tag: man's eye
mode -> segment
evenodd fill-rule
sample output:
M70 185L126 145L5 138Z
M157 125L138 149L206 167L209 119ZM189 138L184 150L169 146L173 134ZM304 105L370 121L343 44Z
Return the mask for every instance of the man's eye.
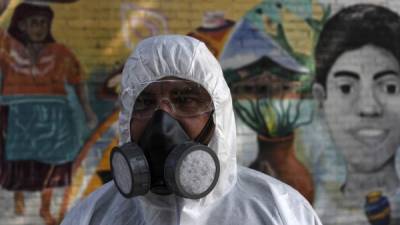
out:
M156 101L154 99L150 98L143 98L139 97L136 101L135 105L135 109L140 110L144 109L148 107L150 107L156 104Z
M340 85L339 87L342 93L344 94L348 94L350 93L352 88L351 85L347 84L342 84L344 85Z
M397 85L393 84L389 84L385 86L385 92L389 94L396 94L398 92L398 88Z

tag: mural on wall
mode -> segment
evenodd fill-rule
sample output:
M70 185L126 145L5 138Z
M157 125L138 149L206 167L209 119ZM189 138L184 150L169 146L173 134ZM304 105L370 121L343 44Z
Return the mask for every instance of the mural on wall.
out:
M266 1L257 6L236 23L219 56L225 75L233 94L236 113L246 124L258 133L259 155L251 167L261 170L282 180L296 188L313 203L324 224L399 224L398 172L395 165L400 160L394 156L399 147L396 123L398 116L394 109L398 109L399 66L396 40L398 39L398 17L384 10L378 10L374 7L353 7L346 20L344 14L336 18L343 18L327 29L326 40L319 41L321 48L314 58L313 52L320 33L330 13L329 4L317 9L317 4L304 4L305 9L291 9L288 1L273 2ZM325 76L329 76L327 71L332 66L340 71L330 83L318 89L322 93L316 95L316 105L310 96L312 75L321 73L319 67L325 67ZM295 148L306 148L305 157L311 161L309 167L300 166L289 152ZM319 107L315 117L311 122L313 106ZM303 143L293 143L293 135L297 135ZM374 43L375 47L365 47L366 43ZM349 54L339 57L342 52ZM285 17L291 19L286 22Z
M35 83L31 84L42 87L52 84L47 88L63 93L20 93L19 98L1 95L2 115L2 127L10 120L9 113L5 109L20 103L25 103L24 115L33 114L27 111L32 105L32 99L39 103L43 97L44 103L50 104L54 98L61 103L65 101L64 108L60 108L55 115L44 115L39 119L50 118L39 125L43 130L43 135L38 135L41 139L40 146L49 148L50 144L44 145L47 141L54 145L52 150L42 148L37 151L40 157L48 157L49 167L43 167L41 162L36 158L30 159L29 151L23 149L19 152L11 150L16 160L20 157L25 157L16 168L10 166L15 160L2 157L0 175L0 181L4 181L0 195L0 202L2 197L7 196L8 192L13 193L15 201L15 210L5 209L0 212L0 219L6 223L33 224L58 224L69 208L80 199L86 196L111 179L108 164L111 147L118 145L117 122L119 111L117 97L118 89L122 67L117 65L116 69L108 69L112 72L107 72L100 62L96 65L90 64L89 71L91 75L102 76L106 74L103 84L97 81L99 78L93 77L89 79L98 83L90 83L91 103L95 108L101 122L96 127L97 122L96 115L92 113L82 85L84 78L83 70L71 51L52 40L52 43L43 43L44 49L38 49L40 58L33 62L39 62L40 67L30 61L28 51L26 46L19 47L26 58L22 68L5 60L4 65L17 70L25 70ZM120 29L101 53L106 56L110 54L110 46L119 45L120 42L125 44L124 49L133 48L138 41L149 36L167 33L168 29L166 18L159 12L124 1L118 5ZM17 182L19 188L24 188L23 184L28 181L36 182L46 182L49 187L41 185L34 189L15 190L6 186L15 187L14 183L9 184L5 182ZM32 211L32 207L25 207L24 198L28 200L28 205L37 203L34 193L41 190L40 202L42 202L37 214ZM49 2L65 3L69 1L44 1L40 4L32 3L40 1L26 1L33 4L23 3L31 8L44 7L53 15L52 9L46 6ZM45 179L41 181L41 176L35 174L35 178L20 172L29 171L18 168L25 166L38 173L42 173ZM64 126L69 125L70 129L49 123L55 119L65 120ZM13 38L4 31L2 36L2 47ZM20 20L35 14L33 10L25 10L23 14L18 16ZM20 58L13 51L9 52L3 51L6 59ZM51 44L51 48L62 49L66 52L58 51L56 57L45 47ZM57 129L64 132L61 140L49 138L57 134ZM121 55L110 57L117 64L121 64L118 59L125 56ZM46 30L51 37L51 19ZM28 180L17 177L11 179L16 172ZM80 143L74 147L68 138ZM6 137L1 139L2 143L10 138L9 131ZM48 125L55 134L45 132ZM11 87L10 82L6 83L3 78L3 86ZM19 137L15 137L21 145L25 144ZM56 78L45 79L50 73ZM60 11L63 5L59 6L51 5ZM32 122L39 118L28 117ZM62 154L66 154L69 158L64 160ZM37 164L44 168L31 167ZM65 168L58 165L61 160ZM35 216L41 216L43 220L38 220ZM70 63L63 64L62 58ZM69 149L54 149L63 147ZM7 148L2 149L2 154ZM23 212L28 211L28 216ZM65 79L67 83L61 83ZM29 67L31 63L33 68Z
M319 171L324 171L319 177L317 182L320 187L321 198L314 204L325 224L400 224L400 213L399 180L396 168L396 160L395 155L400 145L400 131L397 124L400 119L399 111L400 103L400 68L399 44L395 41L400 37L400 16L389 9L380 6L363 4L351 6L343 9L329 19L324 27L316 48L316 78L313 90L314 96L318 103L319 118L323 129L321 134L326 134L327 143L324 147L325 151L320 158ZM340 156L336 162L334 153Z
M285 8L284 0L279 4L269 1L258 5L233 26L227 26L222 12L210 12L205 14L203 20L211 24L207 30L204 25L188 34L204 41L215 55L219 57L234 97L235 110L240 119L259 134L258 139L260 152L258 157L251 167L261 170L282 180L296 188L312 202L322 217L324 224L367 224L389 224L390 213L397 209L383 191L397 186L397 175L394 170L394 152L398 147L391 148L392 153L385 156L390 158L388 166L391 170L384 169L386 176L375 176L388 179L386 181L380 180L381 186L375 189L366 184L359 184L361 176L348 173L346 183L353 184L358 183L353 193L341 196L340 187L335 185L344 183L333 183L331 179L337 181L338 177L328 175L325 170L333 163L341 164L338 156L322 160L317 158L320 152L325 150L323 143L330 139L330 130L321 130L317 128L325 122L320 120L320 113L312 122L314 102L311 98L311 85L315 68L313 51L320 32L330 13L329 6L322 6L308 1L308 11L312 14L306 14L307 10L291 11L290 7ZM305 148L318 145L318 150L311 148L304 153L312 163L307 168L297 161L293 153L298 148ZM330 115L336 115L334 122L337 126L343 126L336 112L328 110ZM348 203L359 204L358 207L347 208L342 205L345 196ZM371 130L367 135L379 135L380 130ZM215 42L216 33L220 35L223 44ZM296 133L303 144L294 141ZM361 152L354 160L364 158ZM353 63L351 57L344 62ZM391 86L392 92L396 92L396 87ZM345 143L341 140L332 140L334 142ZM365 178L370 183L375 179ZM358 202L353 199L361 195ZM321 191L321 184L327 189ZM332 162L324 161L332 158ZM349 152L347 147L344 152Z
M63 197L60 212L63 216L66 212L68 208L72 207L74 203L80 199L85 197L95 190L111 180L112 178L109 161L110 161L110 153L113 147L117 146L119 141L118 134L118 122L119 110L118 99L119 85L122 74L122 67L119 67L107 76L102 85L98 85L97 96L100 99L107 99L115 102L112 112L100 124L92 133L90 137L86 141L75 161L72 169L73 173L72 183L73 189L69 189Z
M229 19L224 18L224 13L220 11L209 11L204 13L201 26L197 28L194 32L189 32L188 35L203 41L214 55L217 59L219 57L224 45L235 23L235 22Z
M2 13L7 7L9 3L9 0L1 0L0 3L0 16Z
M399 83L398 53L391 29L398 27L397 22L389 23L388 19L399 20L389 12L380 10L371 22L361 16L368 12L376 12L376 7L348 9L359 16L363 21L342 20L334 23L341 28L324 28L331 31L319 52L315 57L313 53L323 25L331 14L331 4L320 4L312 0L262 0L237 20L225 18L228 13L221 11L205 11L197 28L185 31L189 35L204 41L220 62L232 93L237 117L257 133L258 155L251 167L276 177L297 189L311 202L325 224L398 224L400 199L397 193L399 184L396 168L400 161L397 151L400 138L396 129ZM106 26L115 26L115 33L105 29L100 32L112 32L103 40L82 40L86 49L87 42L98 42L98 58L83 60L70 49L55 41L52 32L56 27L51 29L53 13L69 4L47 7L44 1L25 1L42 3L31 5L21 14L16 9L9 26L0 32L0 66L1 70L0 127L4 135L0 136L0 219L7 224L56 224L76 202L110 180L109 154L112 147L118 145L117 123L119 111L117 101L123 61L139 40L150 36L170 32L168 17L154 7L143 6L123 0L114 9L117 20ZM376 46L341 47L332 42L334 36L345 43L350 40L359 40L361 36L346 36L351 30L365 32L360 29L371 29L366 38L382 37L375 40ZM312 88L313 74L327 79ZM17 1L2 1L3 9ZM4 196L12 200L12 204L3 204ZM354 23L360 30L342 25ZM69 33L56 39L66 41ZM88 103L86 91L90 93L91 107ZM331 67L340 73L328 73ZM55 0L60 3L80 1ZM83 83L89 84L89 91L85 90ZM38 218L28 215L34 210ZM95 29L88 23L89 32ZM10 28L19 30L15 35ZM74 52L84 52L76 47Z
M293 8L290 1L264 1L248 12L235 26L219 58L227 81L231 88L233 95L235 112L241 120L258 134L259 155L250 167L274 176L297 189L312 203L314 198L314 190L312 176L306 167L296 158L294 143L296 128L312 122L312 112L310 104L309 82L312 78L313 64L312 52L315 41L329 10L311 1L302 1L297 7Z
M329 128L321 129L324 123L319 114L312 118L311 82L315 67L313 54L314 46L320 31L329 14L329 7L325 7L310 1L302 1L305 8L292 7L293 1L282 1L278 4L272 1L264 1L251 10L238 22L224 18L223 12L208 12L204 14L203 23L189 34L204 41L219 59L224 68L225 74L234 95L236 111L247 124L259 133L260 154L254 166L263 171L281 179L296 187L312 202L326 224L368 224L367 214L373 224L386 223L389 209L394 215L396 207L385 192L374 190L364 184L368 192L362 199L362 204L357 207L346 208L340 204L344 197L340 191L340 187L344 182L339 180L346 176L335 174L335 166L340 167L342 163L338 157L330 155L325 158L320 154L331 154L336 147L326 147L326 143L332 143ZM82 158L81 168L87 168L84 174L93 174L84 186L83 190L72 192L77 196L85 196L109 179L108 150L117 140L111 138L108 144L99 148L92 146ZM120 78L120 68L108 76L105 83L106 92L110 93L118 88L116 84ZM312 162L310 167L303 167L296 159L300 147L306 148L305 157ZM97 135L112 137L112 129L116 128L111 119L103 124L104 130ZM90 164L89 159L96 151L99 156L96 164ZM286 160L290 166L274 165L274 160ZM284 170L291 166L296 173ZM302 146L298 145L297 139L302 139ZM78 172L76 177L83 177L82 173ZM369 134L380 132L372 129ZM292 154L296 150L296 157ZM357 180L358 176L351 179ZM114 114L114 120L118 115ZM352 194L357 195L360 191Z
M45 5L49 3L72 3L80 0L25 0L24 2L35 4L45 4Z
M52 10L47 6L22 3L16 7L9 26L7 30L0 30L1 107L0 112L1 117L0 176L0 183L2 188L14 192L15 215L23 215L25 210L24 197L24 191L41 191L41 197L40 214L46 224L55 224L56 220L51 213L52 188L70 186L72 164L74 159L77 155L84 140L85 130L94 128L97 124L96 114L92 111L85 92L85 86L82 80L83 72L78 61L71 51L63 45L56 42L51 33L51 24L54 16Z
M128 48L133 49L136 43L141 40L148 37L156 35L168 33L167 23L167 19L160 13L154 10L149 9L137 6L133 3L123 3L120 8L121 10L121 20L123 23L122 28L125 44Z
M289 68L280 72L285 79L281 79L280 77L275 75L260 76L259 72L251 74L254 79L241 79L240 82L232 82L234 85L230 87L234 89L239 89L239 95L242 96L254 94L246 86L252 87L253 84L258 84L261 79L264 85L256 89L264 88L263 98L268 94L272 94L271 96L283 98L300 98L300 95L294 91L301 87L301 84L293 79L292 83L288 84L289 76L295 76L297 72L305 74L309 72L308 68L301 65L287 53L284 53L281 64L285 67L285 63L296 65L292 72ZM220 11L210 11L204 13L202 25L187 34L205 42L212 52L218 57L225 48L229 49L228 43L232 43L235 36L242 34L243 30L248 31L249 27L238 26L239 28L235 27L235 22L229 19L224 18L224 13ZM109 161L109 147L108 150L103 153L102 159L98 163L95 174L91 178L85 190L80 192L80 196L85 196L101 185L110 180ZM292 133L295 126L299 126L304 123L308 123L311 119L311 116L300 121L300 111L301 101L295 103L293 106L286 106L287 103L279 104L277 110L281 111L286 108L290 110L286 112L282 116L288 119L283 122L289 123L286 128L292 126L286 135L291 139L289 148L293 151L293 139L294 135ZM118 68L107 76L99 94L103 98L117 99L118 86L121 78L122 68ZM254 51L254 46L262 49L265 54L270 54L271 50L262 46L271 42L280 52L284 52L283 48L269 40L263 39L263 32L258 32L259 36L255 39L251 37L246 37L248 42L254 44L253 48L249 52ZM295 170L303 169L307 176L309 172L294 158L294 154L291 154L291 160L286 160L290 165L294 160ZM263 61L260 65L267 71L275 69ZM275 80L273 88L269 87L265 90L265 84L271 79ZM290 108L294 107L298 116L292 117ZM231 56L238 54L233 47L231 50ZM240 67L240 73L244 72L249 73ZM310 201L312 201L313 194L311 190L310 197ZM245 52L239 51L239 55L245 55ZM240 92L241 87L245 87L244 92ZM312 184L308 184L310 189L312 190ZM255 66L249 61L250 67ZM285 88L285 93L282 92L281 88ZM224 56L229 59L229 53ZM230 70L229 76L234 73ZM279 82L282 87L275 84ZM267 90L275 90L271 93ZM266 59L261 56L262 61ZM229 37L231 41L227 42ZM261 41L257 40L259 37Z

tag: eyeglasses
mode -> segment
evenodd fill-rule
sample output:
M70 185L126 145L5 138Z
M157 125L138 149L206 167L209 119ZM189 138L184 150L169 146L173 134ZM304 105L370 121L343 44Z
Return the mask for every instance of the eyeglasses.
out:
M177 117L192 117L201 115L212 111L214 107L213 106L211 97L205 89L200 85L191 81L181 80L161 80L145 84L142 85L147 85L137 98L133 108L132 117L138 119L150 118L156 110L161 109L168 110L168 112Z

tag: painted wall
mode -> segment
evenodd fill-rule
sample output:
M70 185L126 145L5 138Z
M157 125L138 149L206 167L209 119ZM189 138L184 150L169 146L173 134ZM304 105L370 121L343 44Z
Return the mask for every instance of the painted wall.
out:
M80 199L88 195L110 179L109 154L113 146L118 144L117 124L118 112L117 96L123 63L140 40L153 35L174 33L190 35L204 41L220 62L233 96L237 119L238 145L238 162L276 177L300 191L313 205L325 224L369 224L365 209L366 195L371 199L389 199L390 205L373 205L377 220L382 220L381 224L389 224L384 220L389 208L393 218L400 217L399 206L400 200L396 193L385 193L385 185L376 185L380 188L359 187L356 204L342 204L347 197L340 191L348 175L347 164L330 135L330 128L312 95L312 84L315 67L314 48L323 25L330 16L344 7L360 2L371 2L399 11L400 5L396 0L366 1L324 0L265 0L171 1L85 0L26 1L41 6L49 6L54 14L50 30L54 40L51 45L39 46L34 44L34 35L29 36L25 44L6 33L12 22L12 16L21 1L3 0L0 4L0 48L1 78L0 116L2 135L0 153L0 224L57 224L68 210ZM50 90L34 89L38 85L55 88ZM47 119L59 114L62 119ZM283 152L285 164L279 163ZM30 149L23 148L25 143L29 143ZM60 74L53 79L51 74ZM20 174L27 174L23 180ZM358 154L359 161L364 159ZM18 75L20 79L13 80Z

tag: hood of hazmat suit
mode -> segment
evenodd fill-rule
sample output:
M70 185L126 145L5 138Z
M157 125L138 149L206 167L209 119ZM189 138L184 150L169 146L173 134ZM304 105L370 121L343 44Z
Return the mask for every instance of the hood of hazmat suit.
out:
M130 198L126 198L121 195L112 181L103 186L73 208L64 220L62 225L157 225L161 224L192 225L220 224L239 225L247 224L256 225L308 225L321 224L310 204L296 191L287 185L264 174L236 165L236 132L235 121L230 91L225 81L219 63L202 42L190 37L178 35L165 35L148 38L139 43L131 56L127 59L123 72L121 96L121 111L119 120L121 145L130 141L130 130L129 126L133 107L135 100L144 87L138 84L159 80L165 77L174 77L188 80L199 84L205 88L211 96L214 106L213 118L215 125L214 133L208 145L216 154L220 163L220 174L218 182L212 191L204 197L199 199L188 199L173 195L158 195L148 191L147 195Z

